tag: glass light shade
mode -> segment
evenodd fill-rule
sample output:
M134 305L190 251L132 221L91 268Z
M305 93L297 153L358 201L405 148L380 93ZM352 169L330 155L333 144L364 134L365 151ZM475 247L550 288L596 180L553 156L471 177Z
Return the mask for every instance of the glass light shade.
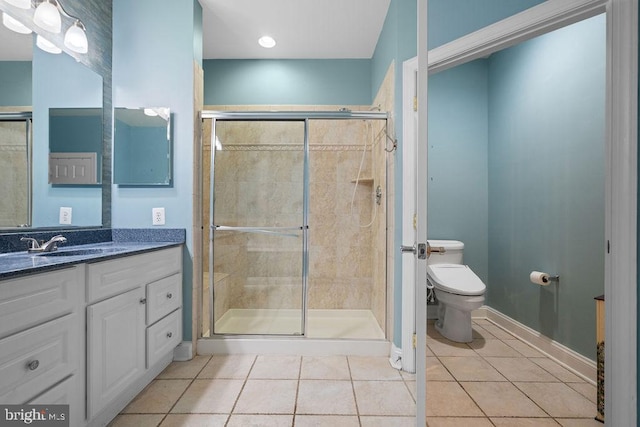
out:
M62 52L63 51L48 40L43 37L39 35L38 34L36 40L36 44L41 50L54 54L58 54Z
M61 33L61 17L57 7L55 0L46 0L38 5L33 16L34 23L43 29L52 33Z
M29 34L33 32L20 22L3 11L2 17L2 21L4 26L9 29L15 32L22 34Z
M31 0L5 0L6 2L7 3L19 8L26 9L30 9L31 7Z
M88 43L86 34L83 28L82 24L77 21L66 31L64 39L64 43L67 48L75 52L80 53L88 53Z
M262 36L258 41L259 45L265 48L273 48L276 44L275 40L272 37L268 36Z

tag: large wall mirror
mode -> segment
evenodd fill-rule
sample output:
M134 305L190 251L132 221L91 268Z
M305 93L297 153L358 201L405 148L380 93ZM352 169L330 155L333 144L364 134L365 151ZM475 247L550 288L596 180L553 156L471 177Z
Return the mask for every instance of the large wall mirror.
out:
M59 207L71 207L73 211L71 226L102 226L102 190L100 185L79 185L69 186L53 185L49 183L49 152L55 150L55 144L50 146L50 110L55 109L91 109L102 118L101 110L103 105L103 83L100 75L66 54L53 55L34 47L34 35L21 35L12 32L0 25L0 66L4 83L0 83L0 114L32 112L31 127L24 121L20 124L5 122L0 127L0 165L4 165L3 174L15 177L0 189L0 194L5 202L0 217L0 230L49 227L59 227ZM97 179L101 177L102 131L101 127L99 141L86 149L97 153Z

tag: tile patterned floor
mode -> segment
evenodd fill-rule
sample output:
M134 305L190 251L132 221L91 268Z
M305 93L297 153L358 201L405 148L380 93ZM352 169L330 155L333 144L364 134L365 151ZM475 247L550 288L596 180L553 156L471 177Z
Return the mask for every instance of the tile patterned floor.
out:
M309 426L330 427L402 427L415 426L415 376L391 368L386 357L325 356L316 357L252 355L216 356L198 356L189 362L174 362L128 405L109 427L249 427ZM427 427L545 426L586 427L603 425L595 421L596 387L487 320L474 320L474 342L467 344L452 343L438 334L431 323L428 327L427 352Z

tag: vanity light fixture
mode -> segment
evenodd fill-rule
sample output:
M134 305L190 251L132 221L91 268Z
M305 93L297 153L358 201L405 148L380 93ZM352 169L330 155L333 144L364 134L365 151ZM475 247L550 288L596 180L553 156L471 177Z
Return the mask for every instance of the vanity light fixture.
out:
M50 33L59 34L62 30L63 19L68 22L71 19L72 23L66 31L63 39L65 47L74 52L84 54L88 52L88 41L85 27L81 20L68 14L64 9L58 0L35 0L36 8L32 17L34 24ZM24 34L30 34L31 30L20 21L7 13L3 12L3 24L8 28L16 32ZM43 50L50 53L61 53L61 49L44 37L38 36L36 41L36 45ZM31 9L31 0L4 0L5 2L22 9ZM25 17L20 14L22 20Z
M31 34L32 30L27 27L20 22L9 15L3 11L2 16L2 22L5 27L15 32L22 34Z
M58 11L59 6L56 0L45 0L37 6L33 18L34 23L41 28L52 33L56 34L61 32L61 24L62 24L60 12Z
M266 35L261 37L260 37L258 41L259 45L265 48L272 48L276 45L276 41L271 37Z
M45 38L40 35L37 35L36 40L36 44L40 49L49 53L55 54L59 54L63 51L51 42Z

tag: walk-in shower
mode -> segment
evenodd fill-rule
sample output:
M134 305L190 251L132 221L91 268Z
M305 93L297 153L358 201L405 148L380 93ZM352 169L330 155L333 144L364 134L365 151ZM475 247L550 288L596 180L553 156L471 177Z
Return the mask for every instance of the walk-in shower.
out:
M210 258L204 264L202 318L202 336L248 335L299 336L316 338L384 340L387 336L387 208L386 113L370 112L335 111L328 112L204 112L203 117L203 177L206 196L203 202L203 224L210 224L203 237L203 253Z
M2 185L0 189L0 198L5 201L11 201L11 203L1 203L0 208L0 227L6 228L13 227L23 227L31 225L31 132L32 116L31 112L23 112L19 113L0 113L0 172L0 181Z

